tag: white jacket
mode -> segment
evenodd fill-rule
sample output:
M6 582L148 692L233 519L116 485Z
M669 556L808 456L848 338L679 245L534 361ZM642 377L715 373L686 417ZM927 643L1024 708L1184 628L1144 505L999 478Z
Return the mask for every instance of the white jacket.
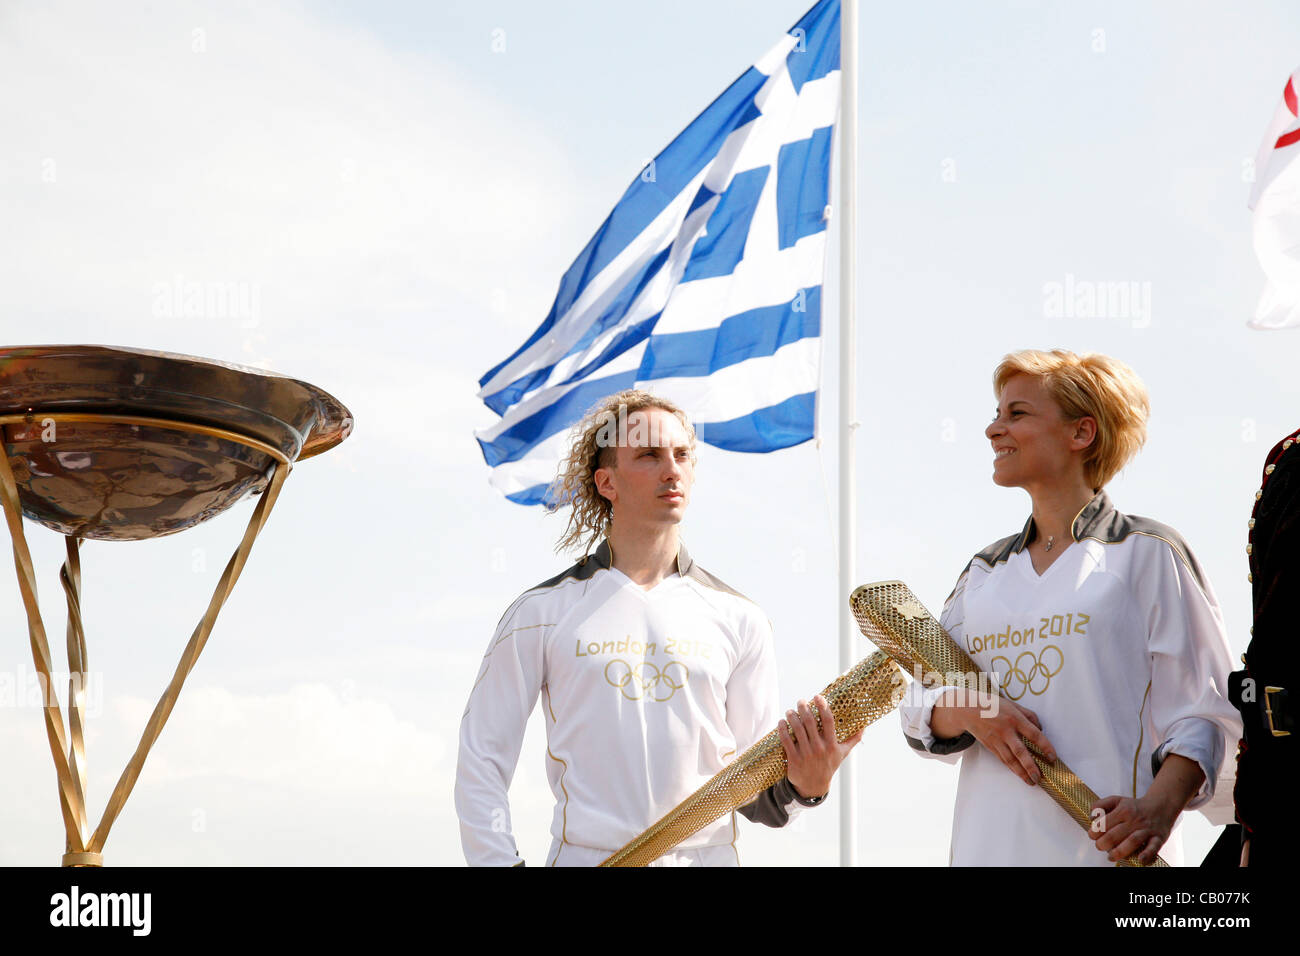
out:
M612 853L673 808L740 753L775 728L780 713L771 626L759 608L696 565L682 546L677 571L648 592L613 567L607 541L596 552L560 575L524 593L508 609L493 636L462 720L455 798L466 860L472 865L517 865L520 861L512 831L507 793L519 756L526 722L540 694L544 702L548 777L556 802L551 832L560 845L556 863L564 865L566 845ZM784 779L741 812L770 826L784 826L795 804L804 804ZM682 848L735 844L736 822L730 814L681 843Z
M1226 753L1231 755L1240 731L1239 717L1227 700L1227 677L1232 668L1222 617L1214 593L1187 545L1175 531L1148 519L1118 513L1102 491L1075 517L1072 541L1040 577L1034 570L1026 547L1035 534L1031 517L1020 534L996 542L970 560L945 606L940 623L984 672L998 672L1001 694L1034 711L1061 759L1099 795L1143 796L1165 757L1174 752L1200 763L1206 780L1188 808L1200 807L1212 798ZM950 844L952 865L1111 865L1089 836L1042 791L1025 783L967 733L953 740L936 740L930 729L931 707L944 690L912 683L900 710L904 734L919 755L962 764ZM1171 865L1182 861L1177 826L1160 854Z

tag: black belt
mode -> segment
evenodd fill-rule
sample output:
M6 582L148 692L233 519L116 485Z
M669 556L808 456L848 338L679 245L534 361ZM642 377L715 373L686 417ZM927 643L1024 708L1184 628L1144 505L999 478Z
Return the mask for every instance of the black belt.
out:
M1241 713L1248 726L1274 738L1291 736L1297 729L1294 708L1290 702L1288 690L1284 687L1272 685L1262 685L1243 670L1232 672L1228 679L1229 700Z

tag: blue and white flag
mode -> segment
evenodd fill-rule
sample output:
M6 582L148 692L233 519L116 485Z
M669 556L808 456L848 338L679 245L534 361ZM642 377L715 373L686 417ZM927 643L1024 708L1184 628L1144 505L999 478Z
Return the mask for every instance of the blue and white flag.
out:
M522 346L481 378L479 395L501 420L476 433L496 487L518 504L541 504L567 449L568 430L599 399L627 388L644 388L675 402L688 413L701 441L732 451L767 452L801 443L814 436L832 139L840 102L840 0L822 0L645 167L563 277L550 314Z

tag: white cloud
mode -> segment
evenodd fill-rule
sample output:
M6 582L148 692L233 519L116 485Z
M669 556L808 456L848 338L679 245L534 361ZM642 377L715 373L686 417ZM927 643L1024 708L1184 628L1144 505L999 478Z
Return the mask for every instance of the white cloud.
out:
M447 775L447 742L435 733L398 718L386 702L356 696L346 687L338 689L321 684L300 684L282 693L263 695L236 694L217 686L184 690L164 732L146 764L145 772L153 786L196 777L226 776L282 790L313 791L328 790L349 800L366 793L430 797L438 787L438 774ZM116 735L141 731L156 702L132 697L112 705L114 724L108 731Z
M486 312L494 288L511 286L515 264L564 210L560 157L541 130L431 57L393 52L362 31L325 22L294 6L169 4L147 9L98 4L20 3L6 6L0 52L0 120L7 131L0 159L12 216L24 225L0 235L0 253L14 269L0 292L0 307L12 315L93 314L158 345L158 338L183 341L194 325L217 324L244 354L230 357L284 364L287 335L337 320L363 323L394 309L422 309L457 290L478 290ZM258 288L261 317L251 330L240 317L167 318L153 315L157 288L178 281L182 284L243 282ZM57 325L25 330L28 342L59 332ZM295 354L312 344L293 337ZM429 316L440 324L465 317Z
M286 862L284 846L303 830L349 831L320 841L310 862L340 862L332 846L357 840L358 822L379 813L390 819L364 846L369 862L398 864L406 851L396 831L434 829L429 820L442 818L433 841L447 844L441 856L454 852L454 821L448 804L454 756L444 735L397 717L386 702L318 684L301 684L274 694L238 694L213 686L186 688L149 757L105 848L113 862L212 863ZM12 796L20 805L7 813L11 834L0 863L52 862L62 842L53 772L38 709L22 708L16 719L0 722L0 738L8 765ZM104 720L91 723L85 742L89 768L88 815L93 828L156 702L132 697L110 702ZM177 848L177 831L194 844ZM249 843L237 851L228 842L233 839ZM222 825L210 834L207 819Z

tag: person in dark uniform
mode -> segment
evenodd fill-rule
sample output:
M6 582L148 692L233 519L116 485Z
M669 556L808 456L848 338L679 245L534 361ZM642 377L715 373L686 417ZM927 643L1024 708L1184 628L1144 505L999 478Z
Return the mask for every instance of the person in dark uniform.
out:
M1300 640L1296 624L1297 600L1300 595L1300 447L1300 430L1277 444L1266 458L1262 486L1256 497L1247 544L1254 613L1251 641L1242 659L1245 667L1230 676L1230 698L1243 716L1244 735L1239 745L1234 796L1237 820L1241 826L1241 866L1275 866L1293 863L1300 848L1300 814L1289 783L1299 766L1297 746L1300 734Z

